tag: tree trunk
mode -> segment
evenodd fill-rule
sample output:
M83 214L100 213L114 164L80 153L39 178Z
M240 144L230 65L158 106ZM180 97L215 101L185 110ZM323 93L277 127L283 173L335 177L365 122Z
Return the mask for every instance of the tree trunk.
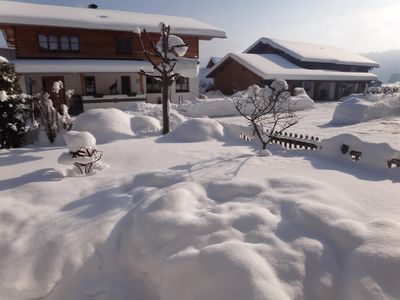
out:
M168 109L169 93L169 81L168 76L167 74L163 74L162 87L162 98L163 118L163 134L165 134L169 133L169 113Z

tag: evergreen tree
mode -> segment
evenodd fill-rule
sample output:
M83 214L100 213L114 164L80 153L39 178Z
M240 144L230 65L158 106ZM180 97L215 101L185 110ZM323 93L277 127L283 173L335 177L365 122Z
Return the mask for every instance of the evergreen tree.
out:
M10 63L2 57L0 57L0 149L5 148L18 147L22 144L25 131L24 108L23 100L18 94L20 93L20 89L14 65Z

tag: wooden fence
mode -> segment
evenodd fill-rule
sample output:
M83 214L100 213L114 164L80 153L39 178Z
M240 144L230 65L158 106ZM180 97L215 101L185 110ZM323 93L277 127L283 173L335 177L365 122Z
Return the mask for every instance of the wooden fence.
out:
M301 135L284 132L285 133L280 133L276 131L271 138L271 142L280 145L285 148L290 149L297 149L316 150L321 147L318 145L321 140L317 137L305 135L299 134ZM255 137L249 137L242 133L241 132L240 137L248 141L252 141ZM268 130L267 133L268 135Z
M299 149L312 150L323 149L319 144L321 140L317 137L299 134L286 133L286 132L283 133L275 132L271 138L271 142L280 145L285 148L290 149ZM353 150L349 151L349 146L344 144L343 144L341 148L341 153L345 154L349 153L353 161L359 161L362 156L362 152ZM392 158L385 162L388 168L396 167L400 167L400 158ZM243 133L239 135L243 139L247 141L252 141L254 138L254 136L250 137Z

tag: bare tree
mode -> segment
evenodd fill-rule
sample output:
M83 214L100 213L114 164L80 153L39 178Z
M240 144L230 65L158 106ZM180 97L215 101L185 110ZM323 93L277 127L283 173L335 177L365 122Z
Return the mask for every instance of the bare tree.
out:
M186 44L179 37L170 34L170 26L160 22L161 35L158 43L153 42L147 31L143 29L144 40L139 29L136 32L139 36L140 41L145 57L153 65L156 74L146 72L141 69L140 74L158 81L162 82L162 97L163 119L163 134L167 134L169 131L169 89L173 82L180 76L184 76L183 73L173 69L179 65L182 71L182 65L187 64L189 60L193 62L197 65L198 61L194 59L185 59L181 57L185 55L188 48ZM149 44L149 49L145 47Z
M239 92L234 95L233 100L235 106L239 113L250 122L254 130L253 134L257 136L262 144L263 151L270 142L272 138L280 134L285 130L298 123L299 119L295 114L293 105L291 101L291 96L286 81L282 80L276 80L268 87L260 88L259 86L255 85L250 86L246 91Z

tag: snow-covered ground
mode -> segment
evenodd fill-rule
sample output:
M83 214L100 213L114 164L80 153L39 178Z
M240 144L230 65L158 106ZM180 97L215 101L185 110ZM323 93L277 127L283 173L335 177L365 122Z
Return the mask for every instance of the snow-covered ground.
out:
M99 110L89 114L87 118L102 119L104 124L92 129L97 141L97 149L104 152L103 162L109 167L90 177L69 177L64 175L67 167L57 163L58 157L66 150L65 146L51 147L36 146L0 152L0 298L8 300L35 299L57 300L154 299L180 300L195 299L400 299L400 205L400 169L377 168L315 151L285 151L276 146L271 147L272 156L264 157L256 155L255 145L241 140L232 134L234 127L224 128L214 120L191 120L180 125L185 119L174 116L176 132L162 138L141 133L160 129L154 118L135 119L139 116L133 111L129 117L114 111L109 113ZM328 126L337 103L324 103L299 113L304 118L292 131L326 137L352 131L365 140L375 142L387 142L399 150L400 118L392 117L344 127ZM240 118L217 119L229 124L244 124ZM87 122L77 120L76 127L91 131ZM156 118L158 112L148 113Z
M376 143L387 143L395 148L400 149L400 114L371 120L368 121L350 125L342 125L342 126L331 124L331 121L335 110L339 103L340 102L315 102L315 108L297 112L296 113L301 118L300 122L288 130L290 132L317 136L321 138L329 138L342 133L351 133L366 141ZM225 118L218 118L217 120L225 123L240 124L246 124L246 120L241 117L229 117Z

